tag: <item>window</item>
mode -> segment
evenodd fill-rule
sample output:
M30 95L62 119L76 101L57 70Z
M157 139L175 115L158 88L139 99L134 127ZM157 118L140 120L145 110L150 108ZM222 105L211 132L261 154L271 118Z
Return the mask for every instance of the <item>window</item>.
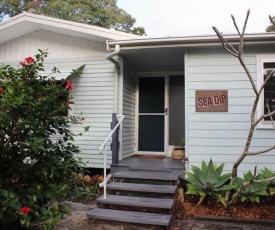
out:
M257 110L257 117L260 117L263 113L267 114L268 112L268 107L265 105L268 103L270 111L274 111L275 107L275 76L272 76L267 82L261 95ZM259 89L262 84L268 75L268 74L270 70L275 68L275 55L261 55L257 56L257 88ZM270 117L267 117L258 124L258 128L269 129L273 129L273 127L270 120L271 120ZM275 116L274 114L273 119L275 122Z

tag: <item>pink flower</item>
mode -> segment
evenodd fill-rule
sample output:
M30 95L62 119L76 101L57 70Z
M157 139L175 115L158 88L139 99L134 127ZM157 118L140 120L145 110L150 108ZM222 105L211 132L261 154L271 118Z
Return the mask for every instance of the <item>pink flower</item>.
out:
M21 65L24 67L26 66L26 63L21 61L20 64Z
M3 92L3 90L1 86L0 88L0 94L4 93Z
M24 206L21 210L21 212L23 215L28 213L30 210L27 206Z
M67 80L66 87L67 88L71 91L73 91L73 87L72 82L68 81Z
M25 58L26 63L29 64L33 63L34 61L35 60L31 57L26 57L28 58Z

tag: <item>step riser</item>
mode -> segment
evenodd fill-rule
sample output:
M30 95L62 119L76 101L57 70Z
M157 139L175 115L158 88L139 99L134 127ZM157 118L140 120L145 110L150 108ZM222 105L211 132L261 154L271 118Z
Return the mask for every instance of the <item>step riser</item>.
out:
M111 173L113 174L117 172L123 172L121 171L126 172L138 172L155 173L170 173L173 171L170 169L149 169L137 167L121 166L113 166L112 164L111 169Z
M121 183L113 182L107 185L107 189L115 190L120 191L142 192L154 193L167 194L174 194L176 190L176 186L162 185L155 185L141 184L125 183Z

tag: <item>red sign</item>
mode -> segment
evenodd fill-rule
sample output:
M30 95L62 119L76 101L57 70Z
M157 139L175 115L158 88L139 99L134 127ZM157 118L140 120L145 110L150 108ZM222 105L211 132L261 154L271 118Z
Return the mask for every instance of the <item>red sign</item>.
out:
M196 91L196 112L228 112L228 90L209 90L207 91Z

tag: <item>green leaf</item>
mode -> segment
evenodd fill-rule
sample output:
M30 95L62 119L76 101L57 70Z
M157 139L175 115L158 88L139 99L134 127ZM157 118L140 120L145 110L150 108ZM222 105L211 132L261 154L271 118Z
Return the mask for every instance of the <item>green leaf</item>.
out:
M6 198L8 197L8 191L4 189L0 189L0 196L2 196Z
M224 206L226 209L226 204L225 199L221 194L218 194L218 199Z
M275 188L273 187L269 189L270 194L272 197L275 193Z
M203 201L207 194L206 193L200 192L199 195L200 195L200 199L197 205L198 205Z

